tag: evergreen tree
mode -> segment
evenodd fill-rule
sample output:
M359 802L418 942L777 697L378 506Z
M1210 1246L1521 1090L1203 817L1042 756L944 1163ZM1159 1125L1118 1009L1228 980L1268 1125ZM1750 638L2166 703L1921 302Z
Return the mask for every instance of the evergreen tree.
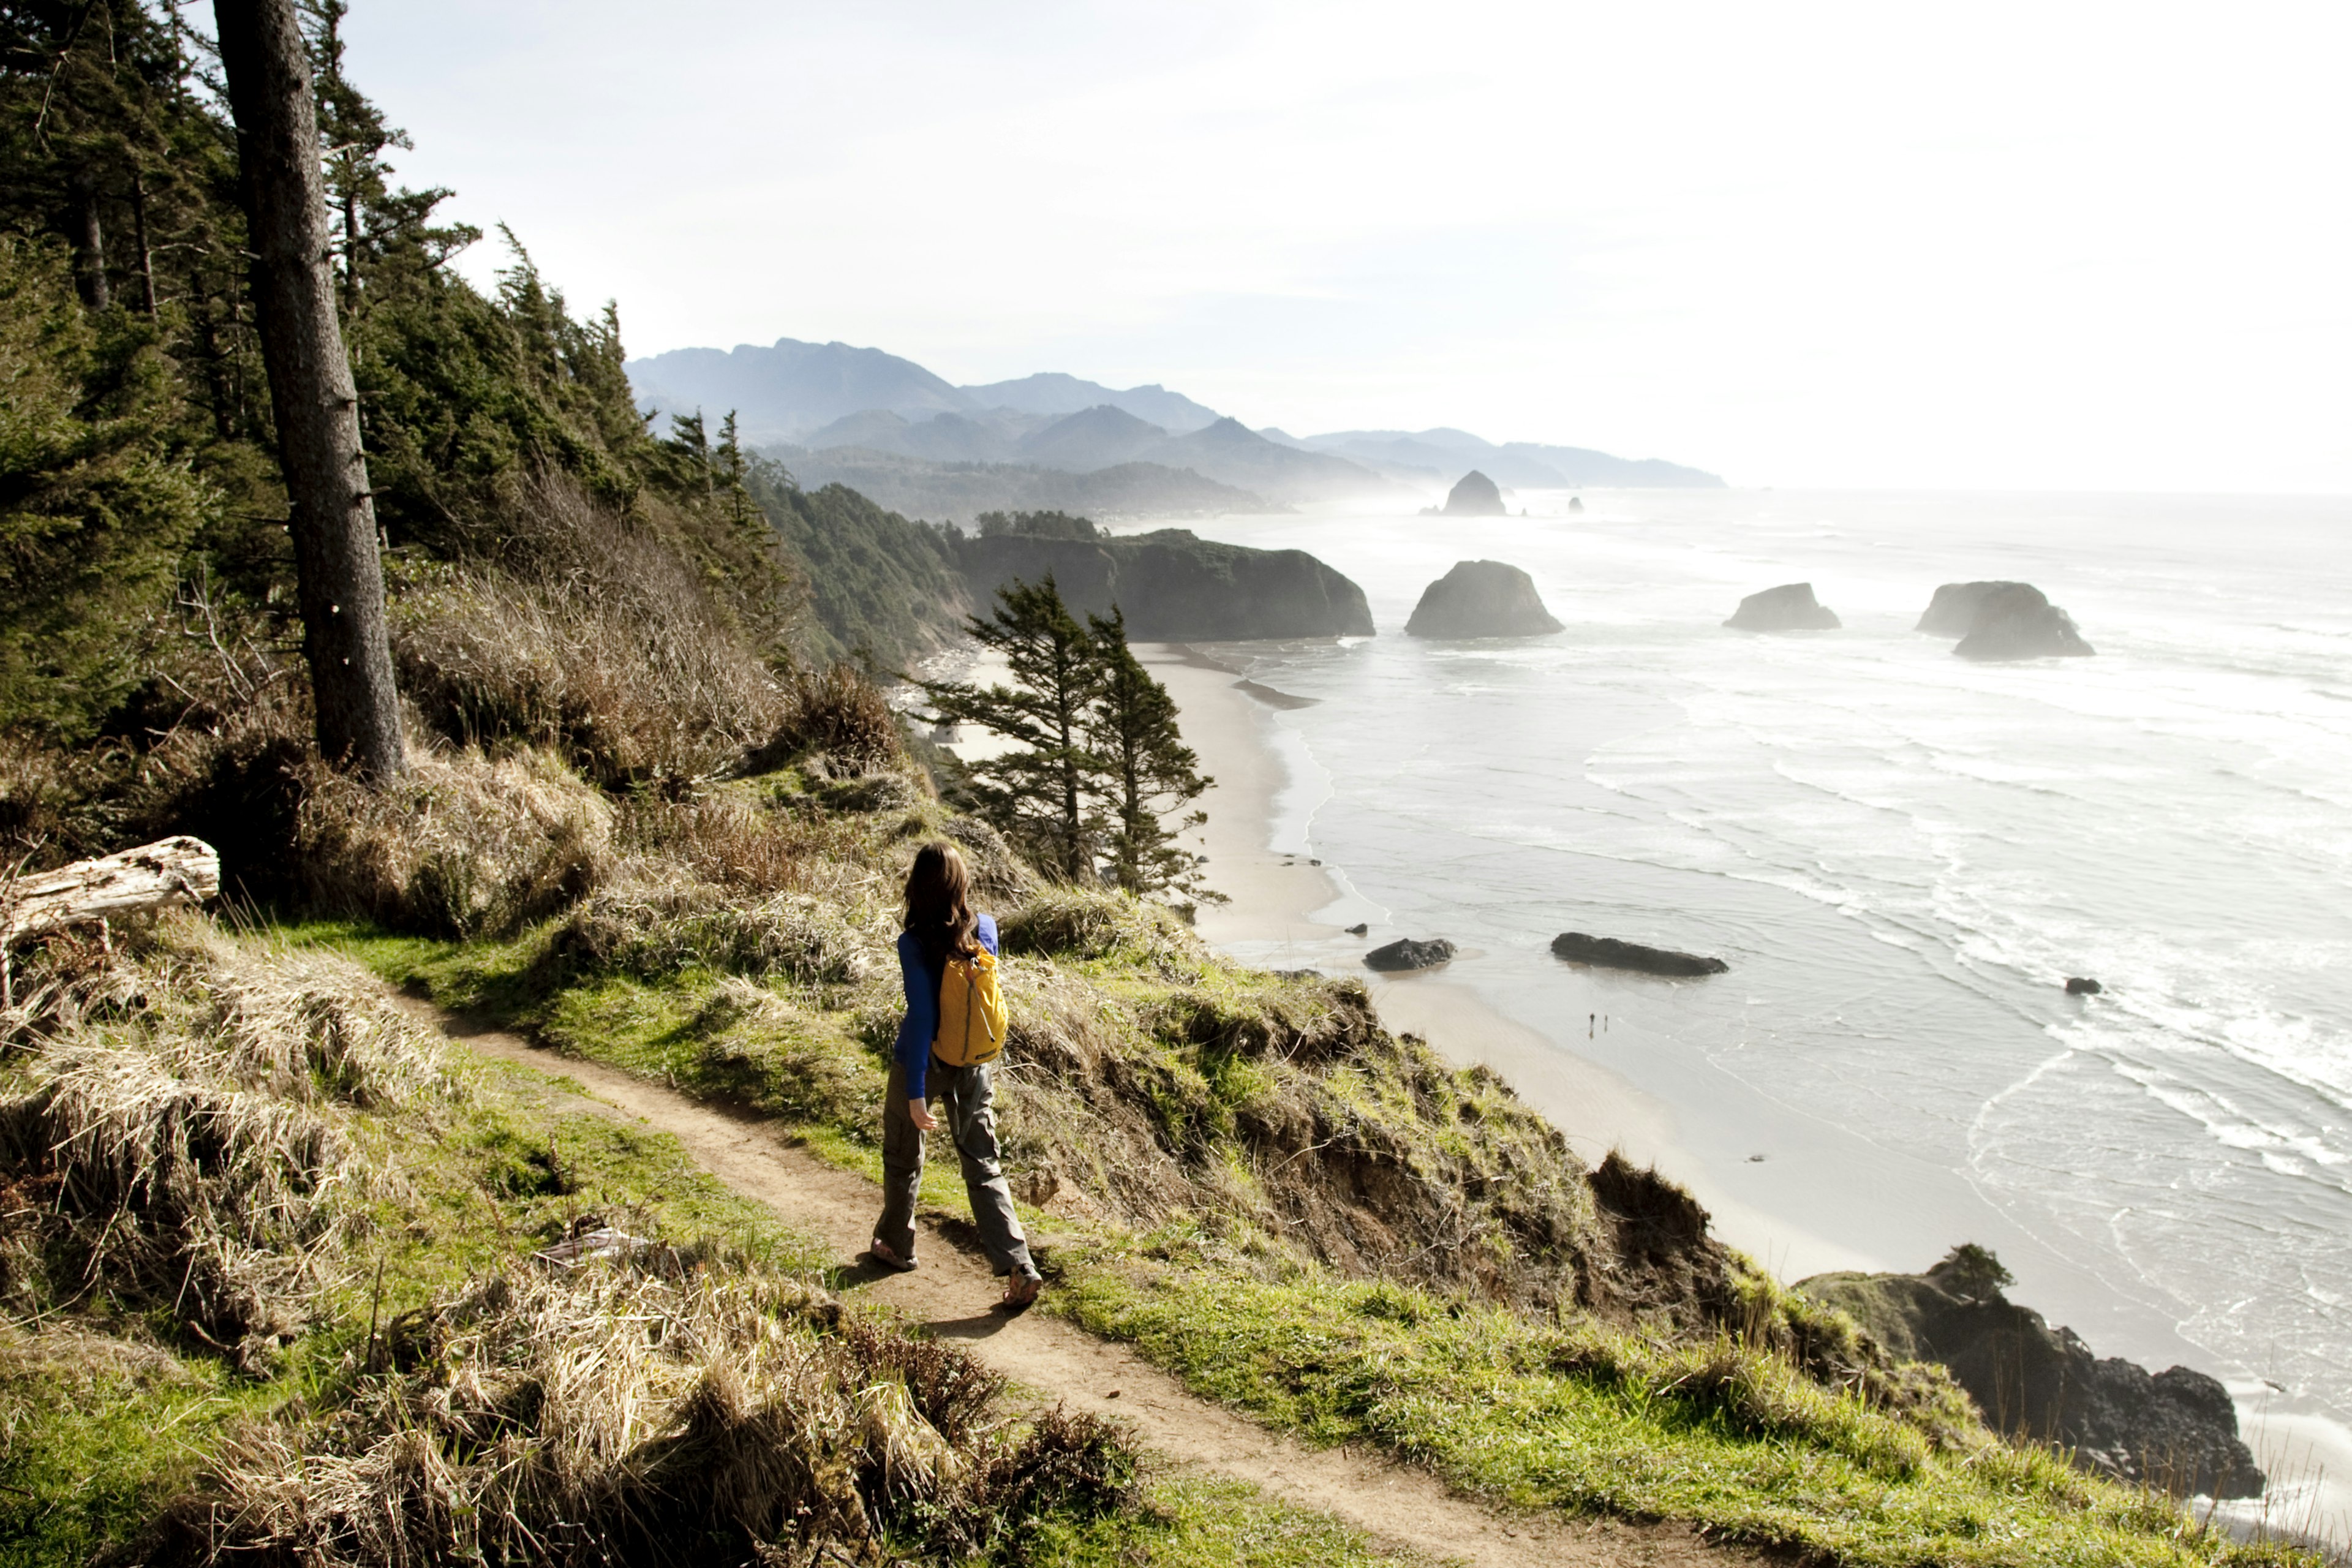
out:
M220 502L218 496L171 456L169 437L176 411L165 364L146 322L117 310L91 314L79 305L65 246L0 237L0 729L27 726L56 741L83 740L137 682L142 626L168 600L185 546Z
M730 409L725 418L716 453L716 471L723 480L726 511L730 522L740 529L750 524L754 515L746 480L747 462L740 442L737 412Z
M982 647L1004 656L1013 684L984 687L955 683L920 683L938 721L975 724L1016 743L1019 749L972 764L970 777L981 813L1056 874L1072 880L1091 879L1095 854L1089 811L1103 764L1088 745L1088 718L1101 678L1092 641L1063 604L1051 574L1035 584L1017 582L999 590L996 607L990 618L970 617L966 629Z
M1091 751L1101 765L1099 834L1109 872L1120 887L1139 896L1164 891L1222 903L1225 898L1202 887L1196 859L1178 843L1180 835L1206 822L1205 812L1183 810L1214 783L1199 773L1197 756L1181 739L1176 705L1164 685L1153 679L1129 650L1120 611L1115 605L1110 618L1088 616L1089 637L1098 672L1087 725Z

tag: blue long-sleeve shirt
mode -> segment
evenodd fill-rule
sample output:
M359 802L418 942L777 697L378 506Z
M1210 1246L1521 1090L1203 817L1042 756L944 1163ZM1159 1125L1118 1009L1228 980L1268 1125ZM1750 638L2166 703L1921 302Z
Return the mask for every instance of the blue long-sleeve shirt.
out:
M927 962L920 943L912 932L901 932L897 942L908 1009L894 1045L894 1058L903 1070L906 1095L910 1099L924 1099L927 1072L940 1025L940 997L945 969L944 958L937 964ZM976 940L991 955L999 955L997 926L992 916L982 913L976 917Z

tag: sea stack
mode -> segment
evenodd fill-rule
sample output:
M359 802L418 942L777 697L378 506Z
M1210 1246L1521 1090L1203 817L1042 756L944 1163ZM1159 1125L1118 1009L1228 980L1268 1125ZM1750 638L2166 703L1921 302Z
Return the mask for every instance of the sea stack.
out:
M1818 603L1810 582L1781 585L1746 596L1733 616L1722 624L1728 628L1767 633L1837 629L1843 625L1833 612Z
M1485 560L1457 562L1446 575L1426 587L1405 627L1409 636L1440 638L1475 638L1542 635L1563 630L1562 625L1549 615L1528 573L1507 563Z
M2095 652L2065 611L2051 604L2042 591L2026 583L1990 581L1939 585L1916 628L1921 632L1960 638L1954 651L1958 657L1989 661L2054 657L2088 657Z
M1493 480L1479 471L1473 469L1452 488L1443 510L1443 516L1505 516L1507 512L1498 488Z

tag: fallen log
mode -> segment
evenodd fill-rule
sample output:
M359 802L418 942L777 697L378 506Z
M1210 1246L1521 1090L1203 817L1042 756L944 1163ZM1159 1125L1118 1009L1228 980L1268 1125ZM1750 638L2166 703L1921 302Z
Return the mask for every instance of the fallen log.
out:
M218 894L220 883L219 858L213 847L193 837L178 836L110 856L78 862L50 872L0 882L0 946L80 923L156 910L178 903L197 904Z

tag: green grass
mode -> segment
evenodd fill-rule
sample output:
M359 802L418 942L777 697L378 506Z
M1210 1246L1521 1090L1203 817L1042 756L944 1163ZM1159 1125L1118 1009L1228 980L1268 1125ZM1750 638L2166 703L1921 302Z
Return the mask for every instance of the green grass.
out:
M174 1353L168 1312L152 1322L95 1302L68 1319L0 1337L0 1565L86 1563L97 1550L131 1541L238 1425L291 1409L326 1410L337 1404L373 1321L381 1324L481 1275L510 1268L561 1237L576 1217L593 1213L631 1230L814 1278L831 1252L701 1171L676 1138L566 1104L578 1087L551 1074L456 1053L471 1084L425 1126L400 1118L360 1116L352 1125L373 1165L394 1177L368 1206L341 1280L329 1294L311 1330L284 1351L268 1383L240 1378L210 1356Z
M740 1027L713 1005L720 977L692 969L656 982L625 976L586 976L549 987L531 970L536 941L530 935L504 944L471 943L390 933L362 922L318 921L275 928L289 941L340 951L394 984L422 992L438 1005L523 1030L561 1052L628 1072L700 1099L739 1104L773 1115L811 1153L879 1184L878 1117L886 1068L880 1053L858 1037L856 1016L846 1010L823 1012L776 1003L774 1015ZM921 1202L951 1212L966 1203L954 1159L927 1161ZM1039 1213L1016 1203L1024 1219L1043 1221Z
M1583 1321L1546 1329L1514 1312L1462 1304L1393 1286L1311 1277L1274 1284L1209 1268L1139 1264L1100 1255L1067 1265L1057 1308L1095 1331L1129 1342L1197 1391L1318 1442L1368 1443L1429 1468L1466 1490L1517 1506L1692 1521L1738 1540L1811 1550L1853 1564L2176 1565L2305 1561L2277 1547L2237 1545L2200 1531L2170 1501L2093 1479L2052 1455L1992 1445L1970 1453L1934 1452L1913 1426L1796 1377L1780 1363L1729 1345L1672 1349Z
M0 1564L9 1568L86 1563L102 1547L123 1540L181 1488L235 1424L272 1411L298 1392L290 1384L262 1386L239 1382L213 1362L182 1362L163 1351L100 1336L68 1333L0 1336Z
M1952 1428L1947 1413L1907 1421L1805 1379L1781 1361L1730 1344L1668 1346L1571 1318L1558 1322L1389 1285L1351 1282L1240 1252L1181 1221L1156 1238L1094 1240L1049 1258L1064 1278L1059 1308L1090 1330L1129 1341L1199 1392L1318 1442L1370 1443L1513 1507L1692 1521L1733 1538L1807 1551L1856 1564L2213 1564L2290 1560L2279 1548L2235 1545L2200 1531L2170 1501L2088 1479L2052 1455L2001 1447L1937 1447L1929 1427ZM564 1049L703 1096L765 1106L829 1160L878 1177L868 1119L881 1068L854 1012L769 1001L752 1028L716 1006L719 978L693 971L657 981L581 975L535 991L529 937L500 946L428 942L340 926L302 931L446 1003L513 1020ZM1130 1086L1182 1101L1154 1114L1165 1136L1223 1140L1234 1118L1272 1092L1272 1071L1249 1048L1269 1018L1328 1005L1276 979L1219 969L1175 974L1153 958L1146 935L1108 927L1048 934L1076 946L1058 962L1128 1010L1162 1070ZM1456 1076L1441 1084L1345 1066L1323 1079L1331 1104L1366 1124L1427 1129L1415 1105L1442 1090L1460 1097L1467 1121L1486 1121L1513 1110L1500 1087ZM927 1171L926 1200L952 1211L961 1200L951 1167ZM1180 1545L1160 1542L1152 1560L1183 1560ZM1113 1532L1148 1528L1127 1520L1084 1528ZM1045 905L1047 920L1093 918Z
M1025 1542L1021 1559L1027 1568L1081 1568L1089 1564L1150 1564L1152 1568L1408 1568L1423 1562L1377 1551L1362 1534L1322 1515L1269 1500L1252 1488L1238 1482L1187 1478L1162 1481L1149 1488L1142 1510L1084 1521L1053 1519L1038 1521Z

